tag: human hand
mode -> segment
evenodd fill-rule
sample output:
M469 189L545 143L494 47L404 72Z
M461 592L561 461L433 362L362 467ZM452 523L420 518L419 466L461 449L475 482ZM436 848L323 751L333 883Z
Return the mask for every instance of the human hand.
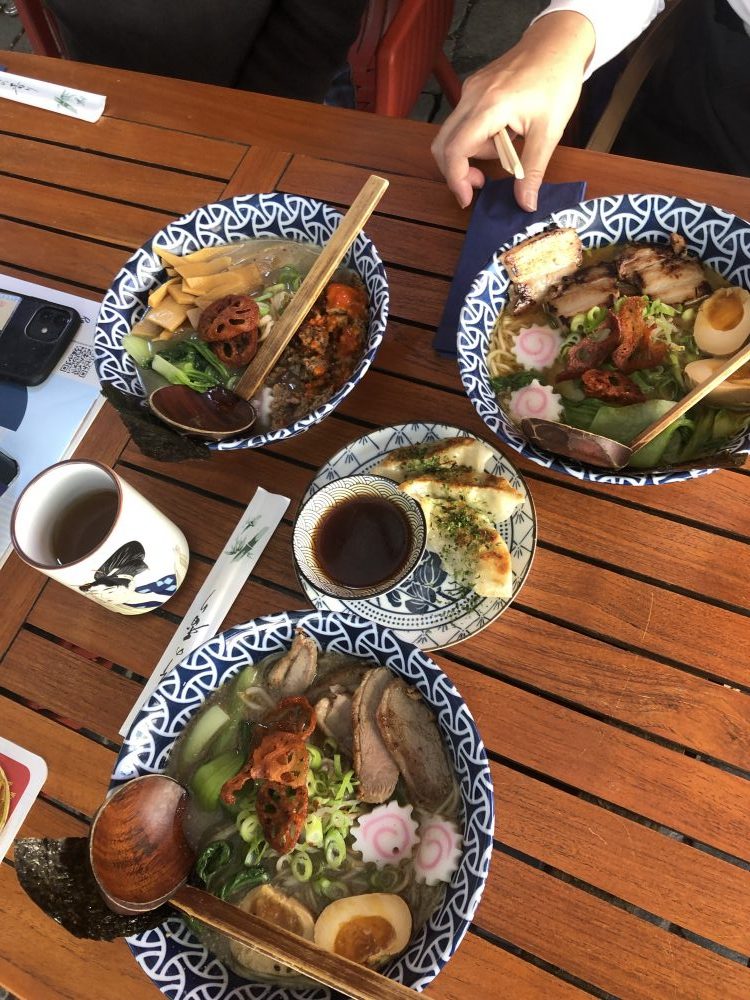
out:
M485 176L477 167L470 165L468 158L493 159L496 155L492 137L504 126L525 138L521 158L526 178L515 181L515 196L520 206L528 211L536 210L538 192L549 160L578 101L586 65L594 49L595 39L592 24L582 15L567 10L548 14L533 24L514 48L465 80L460 102L445 122L432 145L432 153L462 208L470 204L474 189L483 186Z

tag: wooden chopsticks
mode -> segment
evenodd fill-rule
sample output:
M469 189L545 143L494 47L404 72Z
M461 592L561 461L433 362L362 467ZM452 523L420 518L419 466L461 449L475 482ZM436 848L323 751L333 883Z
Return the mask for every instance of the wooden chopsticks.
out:
M525 174L521 163L514 146L508 134L507 129L503 127L493 138L497 154L503 168L517 179L524 179Z

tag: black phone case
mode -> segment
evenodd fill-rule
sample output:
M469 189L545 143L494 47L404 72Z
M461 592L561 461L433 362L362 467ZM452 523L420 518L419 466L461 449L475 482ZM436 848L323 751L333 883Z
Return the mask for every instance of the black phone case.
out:
M0 495L15 479L19 471L18 463L10 456L0 450Z
M63 354L81 323L81 317L75 309L30 296L22 296L0 336L0 379L9 379L30 386L39 385L49 376ZM43 318L45 309L59 317L49 335L40 332L45 328ZM11 296L17 293L7 292Z

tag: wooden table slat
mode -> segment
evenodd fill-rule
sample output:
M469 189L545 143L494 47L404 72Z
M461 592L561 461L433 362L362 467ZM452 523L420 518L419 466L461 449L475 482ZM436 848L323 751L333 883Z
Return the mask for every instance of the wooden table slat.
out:
M107 157L102 171L102 155L0 134L0 169L5 173L35 181L72 189L91 195L99 195L166 211L172 214L181 214L192 206L219 199L223 185L222 180L211 180L148 165L137 164ZM9 206L14 203L9 199L3 202L5 214L13 214Z

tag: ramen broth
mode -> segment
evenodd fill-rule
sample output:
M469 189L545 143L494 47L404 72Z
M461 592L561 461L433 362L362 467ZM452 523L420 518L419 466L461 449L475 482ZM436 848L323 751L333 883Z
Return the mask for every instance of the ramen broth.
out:
M239 827L254 827L255 819L239 791L235 807L222 804L208 810L195 793L195 777L205 764L220 755L236 752L243 760L265 731L263 724L280 700L269 686L269 673L286 650L241 669L238 675L227 681L205 702L172 749L167 772L192 791L183 828L199 859L211 844L228 843L232 858L217 875L205 880L207 890L238 904L249 889L242 875L261 868L268 884L301 903L316 919L332 900L374 892L396 893L405 901L412 915L412 936L424 923L444 898L445 882L432 886L417 882L410 857L380 869L367 862L353 849L351 830L344 832L345 854L329 865L322 851L309 848L306 856L313 859L313 871L308 872L303 848L284 855L268 846L259 833L243 840ZM312 704L329 690L354 692L364 675L379 665L334 652L318 653L316 674L305 693ZM205 945L239 975L261 981L280 981L290 985L309 982L278 963L261 972L241 966L227 938L201 924L195 928ZM332 762L343 777L352 772L352 757L318 726L306 742L312 754L323 758L323 766ZM340 814L350 820L375 808L356 799L356 777L339 795ZM460 790L453 774L453 784L445 802L440 805L440 815L462 829L459 813ZM406 806L410 798L401 778L391 798ZM316 801L311 791L308 818ZM303 847L307 835L304 831L296 848ZM224 715L228 720L215 728ZM196 754L196 743L204 743Z

